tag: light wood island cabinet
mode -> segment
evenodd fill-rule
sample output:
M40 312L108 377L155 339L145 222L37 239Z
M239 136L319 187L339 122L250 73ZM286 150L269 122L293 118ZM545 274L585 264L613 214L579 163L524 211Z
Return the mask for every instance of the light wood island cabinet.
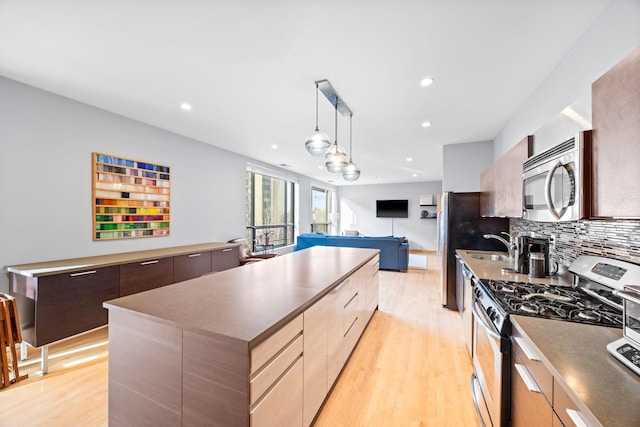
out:
M111 426L152 424L157 420L171 420L171 425L244 426L310 426L377 306L379 250L317 246L234 269L110 301L104 304L109 310L110 340L109 395L109 416Z

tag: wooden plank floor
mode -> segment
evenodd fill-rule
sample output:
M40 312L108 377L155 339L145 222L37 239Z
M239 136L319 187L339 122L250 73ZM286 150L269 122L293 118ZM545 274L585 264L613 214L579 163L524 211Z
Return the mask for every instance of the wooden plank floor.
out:
M315 422L315 427L394 426L477 426L469 389L469 379L472 367L463 342L459 313L442 309L439 300L439 258L429 253L427 270L410 269L407 273L380 271L380 306ZM0 426L108 426L108 364L107 329L102 329L50 346L50 374L39 376L38 352L31 352L27 364L21 367L21 374L29 373L29 378L0 391Z

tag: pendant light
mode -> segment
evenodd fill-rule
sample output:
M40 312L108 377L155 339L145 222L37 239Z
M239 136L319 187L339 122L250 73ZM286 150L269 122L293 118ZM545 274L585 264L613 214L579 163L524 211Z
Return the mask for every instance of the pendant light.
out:
M318 125L318 83L316 83L316 125L315 129L307 138L305 143L305 147L309 154L314 157L319 157L324 156L331 144L329 137L325 133L319 130Z
M361 172L357 165L352 161L352 114L350 114L350 124L349 147L349 161L347 165L342 172L342 176L344 180L349 181L356 181L360 176Z
M326 161L325 165L328 172L333 173L341 173L347 166L348 162L345 154L343 150L339 147L337 143L338 131L337 125L338 111L338 99L336 96L335 113L335 140L334 145L329 148L325 157Z

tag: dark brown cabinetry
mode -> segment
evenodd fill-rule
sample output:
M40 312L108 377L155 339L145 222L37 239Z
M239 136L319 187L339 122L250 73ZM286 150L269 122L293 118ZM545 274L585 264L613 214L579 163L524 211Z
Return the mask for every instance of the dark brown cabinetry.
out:
M105 301L201 276L212 271L224 270L239 266L238 245L217 242L171 248L37 263L5 267L10 274L11 293L18 301L24 341L36 348L107 324L107 311L102 307Z
M108 311L102 307L104 301L118 297L119 293L119 267L115 266L47 276L37 278L12 275L12 293L16 298L21 312L22 328L23 339L36 347L42 346L67 337L105 325L108 319Z
M482 216L495 217L514 217L521 218L523 211L522 182L523 162L532 155L533 136L528 136L521 141L498 159L488 168L483 171L480 176L480 188L481 192L480 203L480 212Z
M237 246L234 247L219 249L212 252L212 264L211 271L215 272L220 271L226 270L230 268L237 267L239 264L239 249Z
M638 162L640 157L640 89L640 49L639 47L592 84L593 166L593 198L592 216L597 218L612 217L640 218L640 168Z
M212 251L207 251L205 252L198 252L190 254L173 257L173 282L178 282L187 280L201 276L212 271Z
M152 289L173 283L173 257L168 257L120 265L120 296L124 296Z

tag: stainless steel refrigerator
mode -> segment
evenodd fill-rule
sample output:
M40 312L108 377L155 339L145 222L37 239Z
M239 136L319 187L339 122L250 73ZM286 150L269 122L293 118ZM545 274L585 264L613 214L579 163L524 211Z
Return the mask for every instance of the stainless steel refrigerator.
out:
M480 192L466 192L462 193L450 192L444 192L441 198L441 207L438 213L438 251L441 257L441 291L442 305L447 308L457 310L456 297L456 264L455 253L456 249L467 249L507 251L506 247L495 239L484 239L483 234L499 234L503 231L509 232L509 222L507 218L486 218L480 216Z

